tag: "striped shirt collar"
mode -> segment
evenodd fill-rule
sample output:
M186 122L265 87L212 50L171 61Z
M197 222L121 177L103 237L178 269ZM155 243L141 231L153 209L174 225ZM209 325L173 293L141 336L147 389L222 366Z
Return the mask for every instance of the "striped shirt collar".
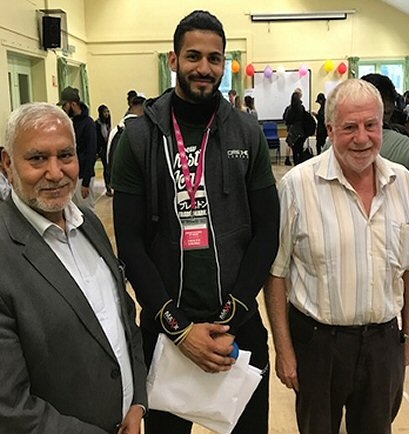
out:
M350 184L343 174L341 167L334 153L333 146L327 152L323 152L316 174L323 179L329 181L337 179L343 186L350 186ZM383 157L377 155L375 162L375 170L378 184L382 189L385 185L393 183L396 178L396 173L390 165L386 165Z

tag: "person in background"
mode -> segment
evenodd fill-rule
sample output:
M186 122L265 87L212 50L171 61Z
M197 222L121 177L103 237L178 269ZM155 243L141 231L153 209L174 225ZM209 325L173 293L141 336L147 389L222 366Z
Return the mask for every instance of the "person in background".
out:
M20 434L52 434L59 433L82 434L140 434L142 415L147 407L146 385L146 369L144 364L140 329L135 325L135 305L126 291L123 272L101 223L89 209L79 210L71 200L77 183L79 170L73 126L69 118L60 108L48 103L30 103L21 106L11 114L7 124L3 161L12 189L10 197L0 204L0 255L2 267L0 275L0 433Z
M107 156L108 158L107 150L108 140L111 129L111 117L109 109L106 105L100 105L98 108L98 117L95 122L96 127L97 141L97 153L100 159L103 166L103 175L106 191L106 196L111 196L113 195L112 191L110 187L110 182L108 165Z
M109 174L109 179L111 179L111 171L113 162L114 154L118 144L127 120L135 117L143 115L143 105L146 99L144 96L136 96L131 100L131 104L129 109L129 113L122 119L118 125L111 130L108 140L107 149L108 168ZM111 189L111 183L110 186Z
M129 90L127 94L127 102L128 108L124 115L125 117L128 113L129 114L131 107L132 104L131 103L133 99L134 98L138 95L136 91L134 90Z
M326 120L329 138L333 144L329 150L289 171L280 182L281 221L280 248L264 288L267 311L272 328L276 357L276 373L283 384L295 391L297 421L300 434L338 434L344 408L348 434L390 434L392 423L399 409L402 397L405 365L409 363L409 270L409 170L378 155L382 144L383 101L377 89L365 80L350 79L341 83L330 93L326 105ZM401 331L398 324L397 317L401 317Z
M77 157L79 161L79 180L74 195L73 200L76 205L82 207L86 207L95 212L95 204L96 200L94 188L95 176L95 165L97 154L97 140L95 123L89 115L88 107L80 99L78 90L69 86L61 92L61 96L59 104L72 120L74 128L77 150L76 148Z
M115 154L112 177L114 191L114 224L119 256L126 265L126 274L142 307L141 322L146 361L150 365L159 333L165 334L183 354L205 372L216 373L230 370L234 360L231 356L234 341L242 349L252 352L250 363L263 370L263 377L232 432L236 434L268 434L269 393L267 332L262 323L256 298L266 278L278 246L279 206L266 139L256 119L232 107L218 90L224 73L226 40L222 24L215 16L205 11L195 11L181 20L174 33L174 50L169 55L169 63L176 76L176 86L155 99L145 101L144 116L128 120ZM193 424L170 413L151 410L145 425L147 434L190 434Z
M254 99L252 96L248 95L247 94L244 98L244 103L245 111L249 114L253 116L257 119L258 119L258 115L254 104Z
M291 166L292 164L290 160L290 157L292 153L292 147L286 142L287 146L286 147L286 152L285 165L287 166ZM286 125L287 131L288 133L289 125L286 121L286 117L289 110L291 106L291 104L285 108L285 109L282 116L284 121ZM302 99L303 94L301 88L297 88L293 91L298 94L299 94L299 97L301 101Z
M325 144L327 137L327 129L325 123L325 108L326 98L323 92L317 95L316 101L320 106L318 112L314 112L312 113L317 120L316 141L316 147L317 155L319 155Z
M235 104L235 99L237 95L237 91L235 89L231 89L230 91L229 89L228 95L229 101L232 106L236 105Z
M241 95L236 95L234 99L234 106L237 110L241 111L245 111L244 110L241 97L239 96Z
M285 112L285 121L288 130L286 142L292 149L294 164L295 165L299 164L304 161L303 156L303 149L306 138L304 130L304 114L305 110L300 97L300 93L295 91L291 97L291 104Z

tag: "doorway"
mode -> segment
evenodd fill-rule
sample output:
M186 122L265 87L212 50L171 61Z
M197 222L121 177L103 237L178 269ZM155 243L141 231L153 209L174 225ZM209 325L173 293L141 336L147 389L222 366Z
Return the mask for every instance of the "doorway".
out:
M25 103L33 101L32 80L32 64L31 59L22 55L12 54L8 54L8 72L9 90L10 104L12 111Z

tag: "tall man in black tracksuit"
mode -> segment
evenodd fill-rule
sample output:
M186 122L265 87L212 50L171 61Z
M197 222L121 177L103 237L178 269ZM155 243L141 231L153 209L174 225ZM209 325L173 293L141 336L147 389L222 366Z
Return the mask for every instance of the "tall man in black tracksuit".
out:
M268 390L269 386L267 334L261 320L256 299L275 257L278 245L279 204L266 141L254 117L234 109L222 96L218 89L224 72L226 40L222 25L216 17L204 11L195 11L180 21L174 35L174 50L169 57L170 66L177 74L177 84L158 98L145 102L145 116L128 120L115 156L112 178L114 190L114 219L119 255L126 265L126 273L142 306L141 321L146 361L150 364L158 333L165 333L183 353L206 372L222 372L230 369L234 361L231 355L234 340L240 348L252 352L251 363L264 371L264 377L240 418L233 432L268 434ZM190 433L192 424L169 413L151 411L146 421L146 434Z

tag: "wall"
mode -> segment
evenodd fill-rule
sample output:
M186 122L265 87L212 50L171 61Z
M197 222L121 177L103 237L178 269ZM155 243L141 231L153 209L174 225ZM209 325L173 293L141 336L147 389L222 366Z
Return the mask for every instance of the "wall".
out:
M67 12L68 22L68 43L77 45L77 52L69 57L69 62L76 64L87 62L87 49L85 37L85 16L83 0L0 0L0 99L2 103L0 107L0 144L3 140L5 123L10 112L9 84L7 72L8 68L7 55L12 54L22 56L31 61L33 92L33 98L37 101L44 101L57 102L59 98L58 89L54 83L57 76L57 57L62 55L60 50L43 50L40 46L37 15L37 9L62 9Z
M130 0L115 0L115 4L110 0L85 0L85 11L89 52L88 61L92 93L93 113L99 104L105 103L112 109L114 121L118 121L126 107L126 92L132 88L154 97L158 92L158 70L157 53L171 50L174 29L180 19L194 9L203 7L215 14L223 22L228 40L227 50L241 50L243 54L243 69L249 61L260 71L268 64L275 70L281 64L287 69L296 69L304 62L312 71L312 96L325 89L326 83L341 79L337 74L324 72L323 65L326 59L333 59L336 65L350 56L358 56L362 58L402 58L409 54L409 33L405 31L409 24L408 16L378 0L282 0L274 2L263 0L242 1L238 0L208 0L206 4L184 0L173 1L171 9L164 0L152 0L145 2ZM249 12L292 12L322 10L337 10L342 9L356 9L356 13L341 21L284 22L280 23L251 23ZM252 86L251 79L245 77L243 85L246 89ZM314 97L311 105L315 109Z
M151 97L159 94L157 53L171 51L174 28L181 18L196 8L206 8L218 16L223 22L228 39L227 50L242 50L242 68L251 61L257 70L263 70L268 63L274 70L281 64L287 69L296 69L305 62L312 72L312 96L325 89L327 83L339 79L337 74L323 72L323 65L326 59L333 59L336 65L350 56L358 56L363 59L384 58L402 58L409 54L409 16L378 0L283 0L272 2L268 0L209 0L205 3L188 0L179 0L170 6L166 0L139 1L129 0L0 0L0 72L7 71L7 52L11 51L28 56L32 60L36 99L44 99L55 103L58 99L58 89L53 84L53 77L57 76L56 62L62 51L45 51L40 48L35 13L36 9L64 9L67 13L69 43L76 51L68 56L68 63L74 66L84 63L88 64L91 104L91 112L95 117L98 104L105 103L111 108L114 123L121 118L126 108L126 92L133 88ZM252 23L249 16L250 12L292 12L321 10L356 9L356 13L344 21L329 21L270 23ZM3 102L0 108L0 134L10 109L9 102L7 74L3 72L0 76L0 97ZM251 78L244 77L243 88L252 87Z
M239 0L208 1L205 6L199 6L197 2L182 0L173 3L171 8L165 0L151 0L147 2L128 0L116 0L114 6L111 0L85 0L85 6L89 47L89 71L93 89L92 107L94 113L98 104L105 103L111 108L114 122L118 121L126 109L126 93L132 88L148 96L155 96L159 93L158 66L158 54L172 50L172 41L174 29L180 19L196 8L205 7L225 21L227 15L233 17L228 21L232 24L235 16L240 16L243 21L248 21L245 17L246 2ZM225 27L229 35L228 50L247 50L247 34Z

